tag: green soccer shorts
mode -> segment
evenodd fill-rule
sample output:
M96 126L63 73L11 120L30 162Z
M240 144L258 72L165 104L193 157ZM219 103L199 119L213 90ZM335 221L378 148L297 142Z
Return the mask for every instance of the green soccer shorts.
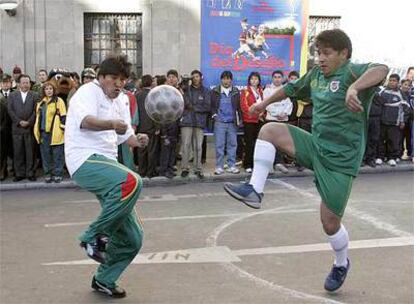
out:
M319 151L314 137L309 133L297 127L291 125L287 125L295 147L295 157L297 162L301 165L313 171L315 178L315 183L322 200L329 209L335 214L340 217L342 217L352 188L353 176L334 171L323 165Z

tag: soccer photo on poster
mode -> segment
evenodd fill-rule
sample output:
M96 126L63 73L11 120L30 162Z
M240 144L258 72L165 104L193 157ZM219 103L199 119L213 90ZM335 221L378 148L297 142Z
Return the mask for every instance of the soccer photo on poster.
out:
M201 65L204 76L204 85L211 86L217 84L221 70L231 70L234 76L234 84L238 86L246 86L247 78L251 71L258 71L262 76L266 84L270 81L272 71L279 69L287 73L293 70L300 71L302 48L306 46L306 40L307 0L201 0Z

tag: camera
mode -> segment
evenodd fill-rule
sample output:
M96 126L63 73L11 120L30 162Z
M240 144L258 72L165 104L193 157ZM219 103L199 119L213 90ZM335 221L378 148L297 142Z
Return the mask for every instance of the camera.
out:
M182 74L184 75L181 75L179 84L178 85L184 92L188 89L191 84L191 76L187 74Z

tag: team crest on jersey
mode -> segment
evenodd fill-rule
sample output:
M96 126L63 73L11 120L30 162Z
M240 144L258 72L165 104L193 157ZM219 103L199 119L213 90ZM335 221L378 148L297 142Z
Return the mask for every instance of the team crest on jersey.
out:
M330 86L330 90L331 92L335 92L338 91L339 87L340 81L331 81Z

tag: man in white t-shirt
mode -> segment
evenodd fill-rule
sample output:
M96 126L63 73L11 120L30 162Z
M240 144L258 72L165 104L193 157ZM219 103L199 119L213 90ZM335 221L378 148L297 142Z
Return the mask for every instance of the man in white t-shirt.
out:
M79 238L83 247L89 257L100 263L97 271L92 280L92 288L110 296L119 298L127 296L125 290L117 286L116 282L126 267L130 264L141 248L143 231L134 209L137 200L142 187L142 181L139 175L117 162L117 145L126 142L132 147L144 147L148 142L148 137L143 134L135 135L127 117L128 113L124 99L119 96L129 74L130 66L125 57L117 56L108 58L101 63L97 79L80 87L71 100L71 104L67 115L65 135L65 152L66 164L70 174L79 186L95 194L100 202L102 210L97 218Z
M277 103L272 103L266 107L266 115L265 119L266 123L269 122L287 122L289 119L289 115L291 115L293 107L293 104L289 97L288 97ZM281 70L277 70L272 73L272 83L266 87L263 94L265 99L271 96L279 89L283 87L284 75ZM275 164L275 168L283 173L287 174L289 172L284 163L284 154L278 153L276 156Z

